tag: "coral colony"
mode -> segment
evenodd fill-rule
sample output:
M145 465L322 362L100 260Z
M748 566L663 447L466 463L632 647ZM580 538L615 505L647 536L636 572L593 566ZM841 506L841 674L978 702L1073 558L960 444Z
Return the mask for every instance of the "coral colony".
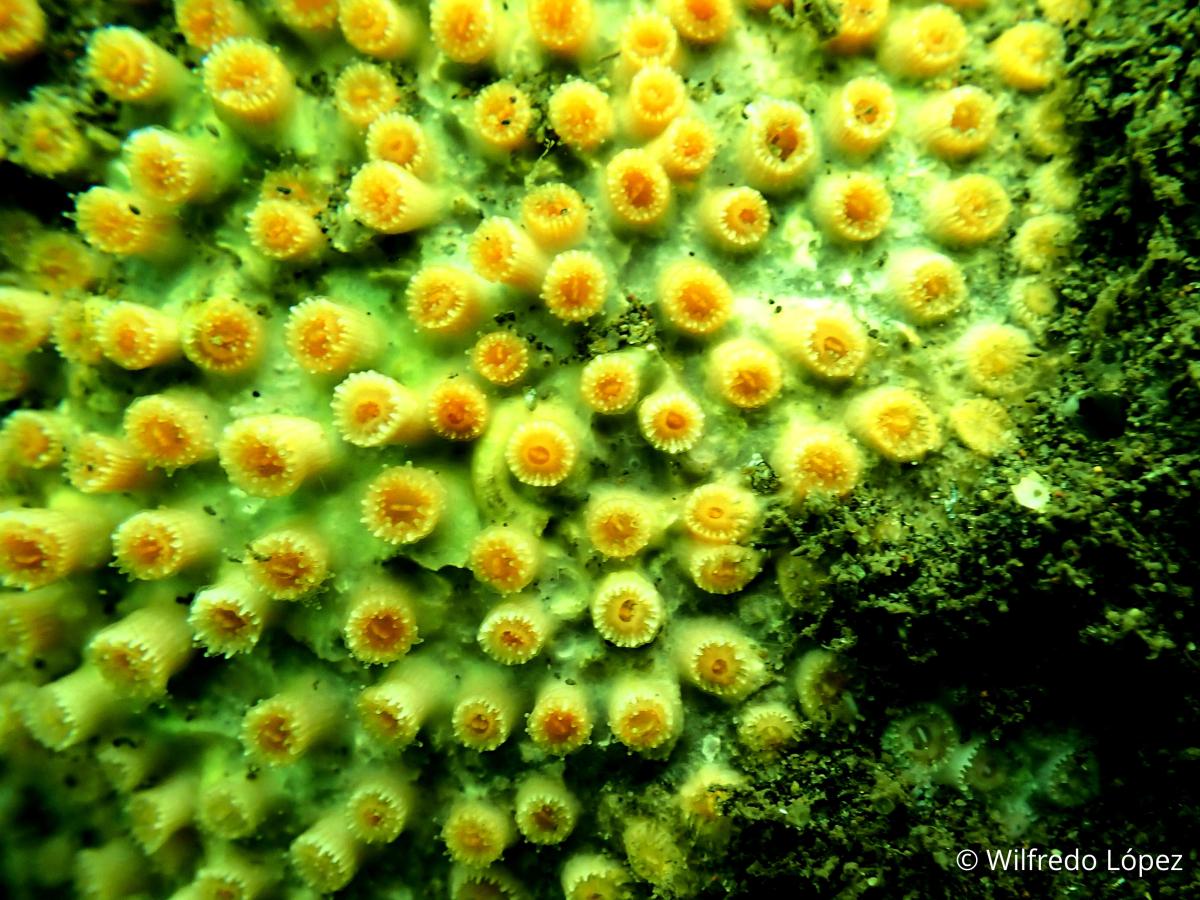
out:
M1061 29L1085 13L1084 0L905 2L850 0L821 19L774 0L666 0L658 5L590 0L177 0L172 4L0 0L4 157L30 184L52 186L67 207L55 226L6 204L0 314L3 498L0 508L0 733L6 781L46 793L46 815L87 824L7 847L20 884L66 885L81 896L248 897L343 890L408 890L404 896L617 898L645 883L670 896L694 894L729 830L727 800L809 728L851 731L857 715L847 661L832 647L780 651L777 636L804 616L781 599L778 573L788 550L759 540L767 520L801 521L860 492L901 499L918 469L928 477L1010 451L1021 441L1025 393L1050 371L1038 339L1055 314L1055 268L1071 246L1075 193L1061 111ZM991 768L943 710L930 705L895 721L882 748L909 781L986 779ZM1041 753L1048 772L1070 753L1057 744ZM1007 796L1007 815L1018 829L1022 797Z

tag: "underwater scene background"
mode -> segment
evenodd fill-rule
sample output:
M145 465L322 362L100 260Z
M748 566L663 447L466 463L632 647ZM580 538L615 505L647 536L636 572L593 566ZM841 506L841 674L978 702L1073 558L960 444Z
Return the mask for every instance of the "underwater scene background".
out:
M922 0L511 0L0 0L0 882L5 897L362 898L882 897L1192 897L1198 894L1196 499L1200 431L1196 86L1198 13L1182 2Z

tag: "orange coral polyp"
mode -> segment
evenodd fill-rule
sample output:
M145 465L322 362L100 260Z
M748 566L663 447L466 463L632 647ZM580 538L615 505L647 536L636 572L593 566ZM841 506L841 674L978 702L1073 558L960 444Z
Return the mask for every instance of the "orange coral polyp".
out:
M893 204L882 179L871 172L852 172L826 176L817 183L812 193L812 209L814 217L829 237L844 243L862 243L879 237L890 222Z
M139 370L172 362L180 356L179 328L176 318L159 310L133 303L119 302L108 309L99 323L97 337L106 357L120 367L129 370Z
M161 509L138 513L121 523L113 534L114 565L131 578L142 580L157 580L169 577L204 561L215 548L214 534L202 515L182 510Z
M138 489L145 486L150 480L146 466L130 442L122 438L93 432L81 436L70 449L66 465L68 478L73 486L83 493L115 493Z
M941 445L941 430L934 412L916 392L903 387L885 386L870 391L853 401L847 413L847 421L857 437L881 456L899 462L916 462Z
M375 665L392 663L404 656L419 639L418 623L413 603L404 590L394 583L379 582L360 589L353 598L342 630L347 649L354 658L361 662Z
M766 192L783 192L798 186L812 170L820 154L814 127L810 115L796 104L789 101L766 99L751 104L746 111L748 120L743 127L739 143L739 160L748 184Z
M446 490L439 476L431 470L406 466L385 469L369 482L362 500L362 522L375 537L394 545L411 544L428 537L438 525L445 511L447 500Z
M64 511L40 508L0 511L0 573L6 586L29 590L61 580L76 572L94 568L106 559L109 543L106 534L98 533L96 524Z
M743 409L758 409L778 397L783 387L783 368L780 360L773 350L760 342L747 338L736 338L715 347L709 356L709 373L711 382L722 399L734 406Z
M527 721L527 732L536 746L544 752L556 756L563 756L576 751L588 743L594 726L591 709L585 692L578 685L558 682L547 682L539 690Z
M52 319L57 309L57 302L48 295L16 288L0 287L0 346L7 355L24 355L32 352L42 345L50 335Z
M670 19L661 13L652 11L632 13L624 22L618 40L620 59L627 69L635 72L650 64L675 65L679 56L679 35Z
M595 357L586 364L581 374L580 389L583 402L593 411L607 415L613 415L629 411L637 401L641 385L640 368L636 359L629 354L611 353Z
M290 28L302 32L310 32L318 35L330 31L336 26L339 6L339 0L273 0L272 5L282 21Z
M547 258L527 233L508 217L492 217L483 221L471 236L468 246L468 256L472 267L479 276L489 281L528 291L535 291L540 287L548 264Z
M712 129L706 121L697 115L685 112L672 120L651 146L668 176L676 180L693 180L699 178L708 169L716 154L717 142Z
M776 448L774 463L784 485L793 500L800 501L811 495L837 498L847 495L858 485L862 467L861 454L849 436L837 429L826 426L795 426L786 433Z
M655 536L658 526L656 505L651 499L632 491L622 490L601 494L589 502L584 514L584 522L586 534L596 551L607 558L624 559L634 556L646 548Z
M241 37L226 41L214 48L203 60L203 78L205 89L216 111L235 124L252 128L278 125L289 116L294 106L297 91L292 74L278 52L269 45L255 38Z

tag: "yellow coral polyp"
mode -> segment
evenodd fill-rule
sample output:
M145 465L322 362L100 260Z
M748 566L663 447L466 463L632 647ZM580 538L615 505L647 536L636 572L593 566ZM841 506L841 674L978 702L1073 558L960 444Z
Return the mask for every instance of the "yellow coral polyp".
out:
M747 120L742 129L738 146L741 168L749 185L769 193L789 191L799 185L813 169L820 154L814 127L810 115L796 104L785 100L765 99L751 104L746 111Z
M672 120L651 146L664 170L671 179L688 181L698 179L709 167L715 157L717 149L717 138L708 122L697 115L685 112Z
M992 141L996 130L998 112L995 99L980 88L970 85L964 85L932 96L924 102L918 111L916 119L916 129L918 136L931 152L944 159L954 161L965 159L982 153Z
M416 38L417 22L414 12L390 0L340 0L338 7L338 22L345 40L355 49L367 56L383 60L395 60L405 56L412 50Z
M272 127L279 124L289 116L295 104L297 91L292 74L278 52L269 45L255 38L241 37L228 40L213 48L203 61L203 80L205 89L216 111L235 124L248 128Z
M550 183L535 188L526 195L521 204L521 223L525 229L541 247L549 251L560 251L576 246L586 237L588 225L588 211L581 194L565 183Z
M320 682L303 681L257 703L246 712L241 724L241 738L247 753L255 759L271 766L288 765L296 762L334 731L341 718L341 708L331 688Z
M699 441L704 432L705 414L697 401L682 390L662 389L649 396L640 403L638 409L638 421L642 435L654 449L671 454L684 453L693 448Z
M577 751L588 743L594 726L591 708L585 693L578 685L552 681L547 681L539 688L533 707L527 719L527 731L534 744L544 752L556 756L563 756Z
M659 134L668 124L682 113L688 99L687 91L682 79L673 69L657 62L644 67L633 76L626 98L626 113L629 130L636 136L643 139Z
M367 155L370 160L381 160L395 164L409 171L418 178L427 180L434 174L435 164L433 147L422 125L413 117L392 111L381 111L371 115L365 141Z
M205 561L215 549L215 535L203 515L185 510L160 509L140 512L121 523L113 534L114 565L130 577L142 580L156 580L166 578Z
M848 494L858 485L863 465L861 454L848 435L838 429L827 426L797 426L787 432L775 450L775 464L782 481L793 499L799 501L813 495L838 498Z
M926 227L934 238L949 246L974 246L987 242L999 234L1006 225L1013 206L1003 186L991 176L980 174L970 174L935 185L928 195L926 202Z
M786 354L814 376L831 381L841 381L852 378L860 372L868 357L870 349L870 340L866 330L851 310L843 305L822 306L792 309L783 315L774 335L776 343Z
M644 646L654 640L668 619L664 600L651 582L639 573L631 570L609 574L598 585L592 599L590 608L593 625L602 638L618 647L629 648Z
M610 98L597 86L589 82L574 79L562 83L551 95L548 107L549 122L563 142L577 152L588 153L598 148L611 137L614 129L614 115Z
M619 56L624 66L631 71L637 71L649 64L656 63L675 66L679 56L679 35L670 19L661 13L653 11L634 12L624 20L618 39Z
M152 308L133 303L119 302L106 311L97 328L97 338L107 358L120 367L129 370L139 370L172 362L180 355L179 329L175 317Z
M210 199L221 187L214 150L203 146L194 140L161 128L151 127L137 130L128 137L123 147L132 185L141 194L167 204L180 204Z
M313 592L326 580L330 573L330 550L327 544L319 535L301 528L285 528L257 537L247 545L244 565L251 582L269 596L277 600L297 600Z
M580 394L585 405L595 412L607 415L615 415L628 411L637 402L641 386L640 366L636 357L627 353L612 353L595 357L584 366L580 379Z
M57 310L57 302L49 296L31 291L5 287L0 287L0 344L8 354L21 355L31 353L43 344L50 335L53 316Z
M509 332L497 331L481 335L473 347L471 353L472 365L476 372L488 381L499 386L508 387L519 383L529 370L531 355L528 342L519 336Z
M184 354L190 362L208 373L226 376L240 375L248 372L257 365L264 351L265 329L259 317L254 310L234 298L218 296L191 307L184 315L182 346Z
M542 284L541 297L548 311L557 318L567 322L582 322L602 312L605 302L608 284L608 277L600 258L590 251L567 251L556 256L548 268Z
M548 265L547 258L528 233L507 217L492 217L482 222L471 236L467 249L468 257L475 272L487 281L504 284L520 290L535 291L540 287Z
M553 420L535 418L518 426L511 434L505 448L505 459L514 478L527 485L538 487L550 487L560 484L572 473L579 456L579 447L576 439L567 428Z
M594 12L591 0L528 0L527 13L530 29L535 41L542 47L556 54L569 57L579 56L586 49L595 35Z
M352 177L347 193L350 214L368 228L386 234L396 234L412 231L430 224L439 217L441 209L440 197L436 189L426 184L405 168L382 159L366 162Z
M339 114L350 124L358 128L365 128L382 115L394 109L400 100L399 89L391 75L380 67L369 63L357 62L345 67L339 74L334 85L334 97Z
M17 410L6 418L0 431L0 455L19 466L32 469L48 468L60 464L64 456L66 440L69 433L67 421L57 414L38 410Z
M498 859L515 837L515 830L510 816L493 803L481 800L459 800L451 806L442 829L442 839L450 858L462 864L476 867L488 865Z
M540 603L531 599L518 599L501 603L492 608L481 621L477 634L477 641L485 654L496 662L508 666L520 665L528 662L539 654L552 635L552 622Z
M715 543L739 543L748 539L757 523L758 515L757 503L752 493L746 489L724 484L716 483L700 486L692 491L685 499L681 518L684 526L690 534L698 539Z
M634 556L646 548L655 536L658 526L658 513L653 499L625 489L600 493L589 502L584 514L585 531L592 545L598 553L608 558L623 559Z
M643 755L655 756L667 750L681 734L684 723L684 713L677 685L667 680L632 676L626 676L615 683L610 689L608 704L608 724L614 738L630 750Z
M432 334L450 336L459 334L473 327L478 317L483 297L480 283L471 273L450 265L434 264L421 269L410 280L406 293L406 306L409 317L418 329Z
M368 364L378 352L382 339L375 321L367 314L347 305L322 297L306 299L291 310L284 330L285 342L289 353L304 370L313 374L330 374L341 375L355 368Z
M88 76L98 88L118 100L143 104L161 103L170 98L178 91L184 79L183 67L176 58L148 39L145 35L133 28L116 26L109 26L94 31L88 43L85 67Z
M134 445L120 437L91 432L84 435L75 441L69 452L66 462L67 477L74 487L84 493L116 493L144 488L151 480L145 463L140 457Z
M894 386L884 386L871 390L855 399L847 412L847 422L858 438L882 457L898 462L916 462L941 445L941 430L936 415L919 394L907 388Z
M1029 360L1033 349L1032 343L1026 332L1008 325L992 322L980 322L967 331L958 342L958 351L969 382L976 389L993 397L1015 393L1027 386L1032 376Z
M965 277L959 265L951 258L933 251L916 249L902 252L893 257L888 269L888 278L893 301L905 315L917 324L930 324L943 321L953 315L967 300L967 290Z
M102 186L95 186L76 197L75 217L78 230L87 242L100 251L122 257L160 257L170 255L175 248L176 224L170 216L157 209L140 195Z
M932 4L898 16L889 25L883 38L879 53L882 64L893 73L910 78L922 79L946 73L960 64L967 50L968 34L962 19L954 10L939 4Z
M393 379L378 372L368 371L353 373L335 388L332 404L333 419L340 435L347 442L360 447L379 447L394 443L414 443L425 435L425 422L420 401L416 394Z
M46 22L45 15L37 0L6 0L0 11L0 62L9 63L16 63L36 54L42 47L46 32Z
M499 153L510 153L520 148L526 143L533 120L533 108L529 96L510 82L503 81L493 83L481 91L474 102L474 114L476 134L486 149Z
M363 663L376 665L393 663L405 655L419 639L418 621L412 600L398 584L379 581L360 588L353 596L342 630L344 641L351 656Z
M604 193L612 217L617 225L635 229L649 229L663 224L671 207L672 195L671 183L663 167L649 150L641 149L628 149L620 152L610 160L604 171Z
M530 533L514 526L491 526L482 531L473 542L469 553L468 564L476 579L498 591L505 594L518 592L526 588L537 575L540 566L542 553L537 538Z
M1063 44L1061 31L1046 22L1022 22L1008 28L996 39L991 48L995 68L1001 79L1008 85L1018 90L1030 92L1042 90L1052 85L1058 76L1062 60Z
M700 45L709 45L721 41L728 33L733 25L734 15L732 0L666 0L665 9L676 31L688 42Z
M452 378L439 383L430 393L426 405L428 425L437 436L451 441L471 441L480 437L488 427L491 413L487 396L476 386L469 381L461 378Z
M845 0L839 6L839 19L836 33L823 44L827 49L837 53L849 54L859 52L871 46L876 42L888 19L890 7L890 0Z
M375 537L394 545L411 544L428 537L438 525L446 508L446 490L437 474L431 470L406 466L386 468L369 482L362 499L362 522Z
M826 129L834 146L849 157L865 156L876 152L888 138L896 124L898 116L897 104L893 90L887 82L874 77L859 77L848 82L831 97L826 112Z
M859 243L873 240L881 235L891 219L893 204L882 178L870 172L852 172L825 176L815 186L812 193L812 208L814 217L828 236L837 241L848 243Z
M671 264L665 268L658 282L658 295L661 308L669 324L676 329L688 335L700 337L711 335L722 328L732 315L733 295L730 285L715 269L699 261L689 259Z
M31 589L56 582L76 572L96 568L107 555L109 543L107 534L97 530L96 524L60 510L40 508L0 511L0 573L6 586Z
M431 32L435 43L445 56L454 62L464 64L479 64L495 53L499 28L492 0L434 0L430 5Z
M718 396L726 402L739 409L760 409L778 397L783 388L783 365L777 354L763 343L747 338L736 338L716 346L709 355L709 378Z
M218 449L220 462L231 483L252 496L267 498L287 496L299 489L303 483L325 469L333 461L330 443L319 422L302 417L273 414L239 418L223 430Z
M256 25L245 6L236 0L175 0L175 23L189 46L206 52L229 38L254 35Z
M766 237L771 221L770 209L763 195L751 187L723 189L711 192L702 201L699 212L699 222L712 242L721 249L736 253L747 252L758 248Z

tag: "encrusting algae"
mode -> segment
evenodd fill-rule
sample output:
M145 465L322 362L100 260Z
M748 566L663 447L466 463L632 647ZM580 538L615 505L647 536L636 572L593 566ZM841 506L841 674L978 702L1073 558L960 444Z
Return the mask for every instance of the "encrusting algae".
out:
M1018 451L1031 409L1022 393L1052 378L1056 277L1073 252L1069 142L1018 138L1019 124L1057 111L1066 94L1061 26L1014 4L849 2L811 23L792 2L499 0L182 0L160 5L0 0L3 171L20 172L28 213L5 200L0 323L0 388L9 410L0 433L0 683L4 784L39 792L57 835L6 834L4 876L21 891L73 889L81 896L283 896L299 890L405 896L618 898L639 881L669 897L696 894L730 838L735 798L808 737L857 727L853 665L800 634L807 615L776 576L792 563L776 536L865 496L915 520L942 515L928 488L971 483L993 460ZM951 765L895 749L899 778L920 779ZM914 739L903 718L887 747Z

